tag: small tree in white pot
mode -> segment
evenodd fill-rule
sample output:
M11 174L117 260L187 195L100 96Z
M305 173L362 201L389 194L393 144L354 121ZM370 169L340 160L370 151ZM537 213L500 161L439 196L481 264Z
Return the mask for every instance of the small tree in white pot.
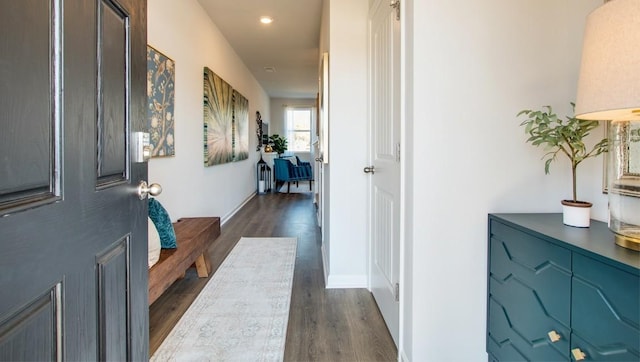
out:
M543 146L547 152L543 157L545 161L545 174L549 174L550 165L556 158L558 154L565 154L569 159L571 164L572 178L572 200L562 200L563 210L563 222L567 225L579 227L588 227L590 223L590 213L591 203L578 200L576 189L576 174L577 166L583 161L588 158L597 156L608 151L608 138L603 138L588 150L584 143L583 139L588 136L590 131L598 127L598 121L581 120L574 117L566 116L566 120L559 119L550 106L545 106L543 111L523 110L516 116L526 115L527 119L520 124L525 127L525 131L530 137L526 140L535 146Z

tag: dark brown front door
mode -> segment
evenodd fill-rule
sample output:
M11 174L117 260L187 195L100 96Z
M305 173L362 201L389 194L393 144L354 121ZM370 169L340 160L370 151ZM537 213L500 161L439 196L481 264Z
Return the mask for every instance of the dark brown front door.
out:
M147 175L147 164L131 162L130 134L144 128L146 93L146 0L2 0L0 8L0 360L144 360L148 358L148 336L146 242L146 202L136 196L136 187Z

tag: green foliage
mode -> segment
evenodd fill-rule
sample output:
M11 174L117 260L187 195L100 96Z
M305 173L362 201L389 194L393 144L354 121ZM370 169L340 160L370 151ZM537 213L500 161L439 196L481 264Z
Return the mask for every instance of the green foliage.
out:
M559 153L567 156L571 162L573 187L573 201L577 201L576 190L576 169L579 164L586 159L600 155L608 150L608 138L603 138L588 151L583 139L588 136L590 131L598 127L599 121L581 120L574 117L566 116L566 120L559 119L550 106L545 106L543 110L521 110L517 116L525 115L527 119L520 124L525 127L525 131L530 137L526 140L535 146L543 146L547 152L543 157L545 161L545 173L549 174L550 165L556 158ZM576 106L571 102L572 107Z
M288 142L286 138L281 136L277 134L272 134L274 135L269 136L269 143L271 146L274 152L278 153L278 155L280 155L285 152L288 148Z

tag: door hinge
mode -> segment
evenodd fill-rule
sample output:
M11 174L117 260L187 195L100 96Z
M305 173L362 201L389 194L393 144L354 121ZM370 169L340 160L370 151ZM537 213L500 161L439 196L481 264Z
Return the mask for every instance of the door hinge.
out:
M400 290L399 283L396 283L395 286L394 290L395 296L395 301L398 302L399 302L400 298Z
M400 1L398 0L392 0L390 4L390 6L396 10L396 20L400 21Z
M400 162L401 158L401 150L400 143L397 143L396 146L396 162Z

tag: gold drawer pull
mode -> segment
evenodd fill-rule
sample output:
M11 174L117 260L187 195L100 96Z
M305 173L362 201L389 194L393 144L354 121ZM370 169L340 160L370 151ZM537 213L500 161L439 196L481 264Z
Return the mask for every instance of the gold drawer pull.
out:
M548 333L549 340L553 343L554 343L560 340L561 339L561 335L560 335L554 330L553 330L549 332Z
M579 348L576 348L571 350L573 356L576 361L580 361L585 359L586 358L586 354L582 352Z

